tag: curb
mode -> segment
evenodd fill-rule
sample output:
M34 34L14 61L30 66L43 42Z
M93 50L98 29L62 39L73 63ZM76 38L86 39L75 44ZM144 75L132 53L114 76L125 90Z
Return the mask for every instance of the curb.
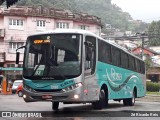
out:
M150 102L160 102L160 95L148 95L148 94L144 97L140 98L136 98L137 101L141 101Z

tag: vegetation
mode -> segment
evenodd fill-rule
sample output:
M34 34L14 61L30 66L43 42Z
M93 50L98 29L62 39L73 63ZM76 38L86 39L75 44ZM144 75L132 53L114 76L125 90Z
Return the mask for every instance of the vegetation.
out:
M17 3L15 4L19 5L32 6L37 6L41 5L45 7L52 7L60 9L67 9L72 11L73 12L82 12L97 16L101 18L103 26L103 30L105 31L105 24L111 24L114 28L118 28L123 31L127 30L131 30L135 32L140 32L145 30L147 26L147 24L145 23L139 23L129 22L134 20L132 18L127 12L123 12L119 7L114 4L111 4L111 0L21 0Z
M152 61L150 57L144 60L145 62L146 67L146 71L151 67L152 63Z
M159 46L160 44L160 21L155 22L154 20L149 26L148 30L149 40L150 40L149 45L154 46Z
M150 92L159 92L160 90L160 84L159 83L147 82L146 87L147 87L147 91Z
M160 92L147 92L147 94L152 95L160 95Z

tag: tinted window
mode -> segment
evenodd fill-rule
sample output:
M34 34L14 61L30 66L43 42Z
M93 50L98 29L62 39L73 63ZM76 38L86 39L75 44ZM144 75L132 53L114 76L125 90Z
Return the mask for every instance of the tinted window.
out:
M128 55L124 52L122 50L121 55L122 67L124 68L128 68Z
M111 59L112 61L111 56L111 45L108 44L104 42L99 40L98 45L98 50L99 48L98 52L99 50L99 56L98 57L99 61L107 63L111 63Z
M129 67L131 70L135 70L135 61L134 57L130 56L129 57Z
M121 66L121 57L120 50L114 47L112 47L112 63L117 66Z
M145 74L145 64L142 60L141 63L141 73Z

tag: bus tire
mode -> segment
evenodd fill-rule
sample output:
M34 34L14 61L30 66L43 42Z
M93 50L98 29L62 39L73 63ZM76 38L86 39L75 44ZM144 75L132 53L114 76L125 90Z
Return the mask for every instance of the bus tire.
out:
M58 110L59 104L59 102L52 102L52 110Z
M135 102L135 91L133 91L133 93L132 98L123 99L123 102L124 106L134 106Z
M133 93L132 98L129 98L128 101L128 105L130 106L134 106L135 102L135 91L133 91Z
M123 99L123 104L124 106L128 106L128 99Z
M99 100L95 102L92 103L93 108L96 109L101 109L105 106L106 102L105 104L106 101L105 94L104 90L101 90L99 96ZM107 100L108 102L108 99Z

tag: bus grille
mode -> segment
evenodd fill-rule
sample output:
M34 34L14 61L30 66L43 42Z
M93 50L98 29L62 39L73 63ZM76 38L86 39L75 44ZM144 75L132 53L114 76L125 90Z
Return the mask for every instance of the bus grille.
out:
M53 96L52 99L55 100L62 100L67 98L69 96ZM33 99L42 100L42 96L31 96ZM45 100L45 99L44 98L44 100ZM47 99L46 98L46 100L47 100Z
M55 89L57 90L53 89L49 90L44 90L34 89L35 92L61 92L62 89Z

